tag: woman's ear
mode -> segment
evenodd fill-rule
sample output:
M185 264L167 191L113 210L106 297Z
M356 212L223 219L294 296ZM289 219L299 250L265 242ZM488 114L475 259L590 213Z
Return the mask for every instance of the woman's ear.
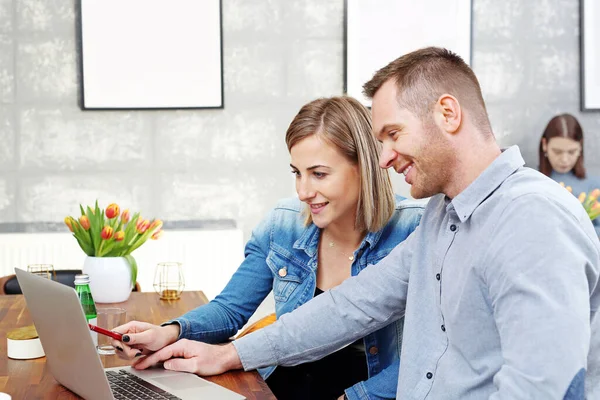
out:
M542 145L542 149L544 153L547 153L547 143L546 138L543 137L541 140Z

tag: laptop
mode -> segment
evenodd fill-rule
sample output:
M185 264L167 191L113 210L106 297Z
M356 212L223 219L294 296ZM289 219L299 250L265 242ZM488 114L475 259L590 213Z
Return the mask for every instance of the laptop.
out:
M159 367L139 371L129 367L103 368L100 357L97 353L84 313L75 290L68 286L15 268L15 272L47 358L46 363L51 373L58 382L78 395L88 400L123 399L208 399L237 400L246 398L230 390L203 379L194 374L169 371Z

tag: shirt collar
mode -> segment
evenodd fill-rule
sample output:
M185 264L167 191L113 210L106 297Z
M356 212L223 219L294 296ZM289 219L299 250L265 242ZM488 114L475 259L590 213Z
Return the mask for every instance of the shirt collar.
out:
M451 201L452 204L461 222L465 222L472 214L477 207L511 175L518 169L525 164L520 152L519 147L515 145L503 150L501 154L464 190Z
M316 255L317 251L320 233L320 229L313 223L309 224L311 225L306 226L302 234L296 242L294 243L293 248L305 251L308 256L313 257Z

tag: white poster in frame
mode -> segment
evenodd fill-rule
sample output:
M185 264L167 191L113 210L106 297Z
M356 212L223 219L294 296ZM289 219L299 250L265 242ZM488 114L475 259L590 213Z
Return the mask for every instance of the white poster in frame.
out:
M81 93L81 108L85 110L98 109L150 109L223 108L222 21L221 0L79 0L79 13Z
M600 5L597 0L580 0L580 28L581 88L581 110L585 111L600 110L600 9Z
M371 79L375 72L400 56L423 47L433 46L447 48L458 54L470 65L471 62L472 10L472 0L429 0L425 1L405 0L345 0L345 91L347 95L357 98L366 106L370 106L370 101L362 93L362 85Z

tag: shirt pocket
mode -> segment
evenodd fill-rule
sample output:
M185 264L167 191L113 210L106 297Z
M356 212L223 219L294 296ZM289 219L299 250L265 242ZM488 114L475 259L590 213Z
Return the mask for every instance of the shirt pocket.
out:
M274 298L276 302L287 302L296 289L301 285L307 273L293 261L282 255L271 251L267 258L267 263L273 275L273 288Z

